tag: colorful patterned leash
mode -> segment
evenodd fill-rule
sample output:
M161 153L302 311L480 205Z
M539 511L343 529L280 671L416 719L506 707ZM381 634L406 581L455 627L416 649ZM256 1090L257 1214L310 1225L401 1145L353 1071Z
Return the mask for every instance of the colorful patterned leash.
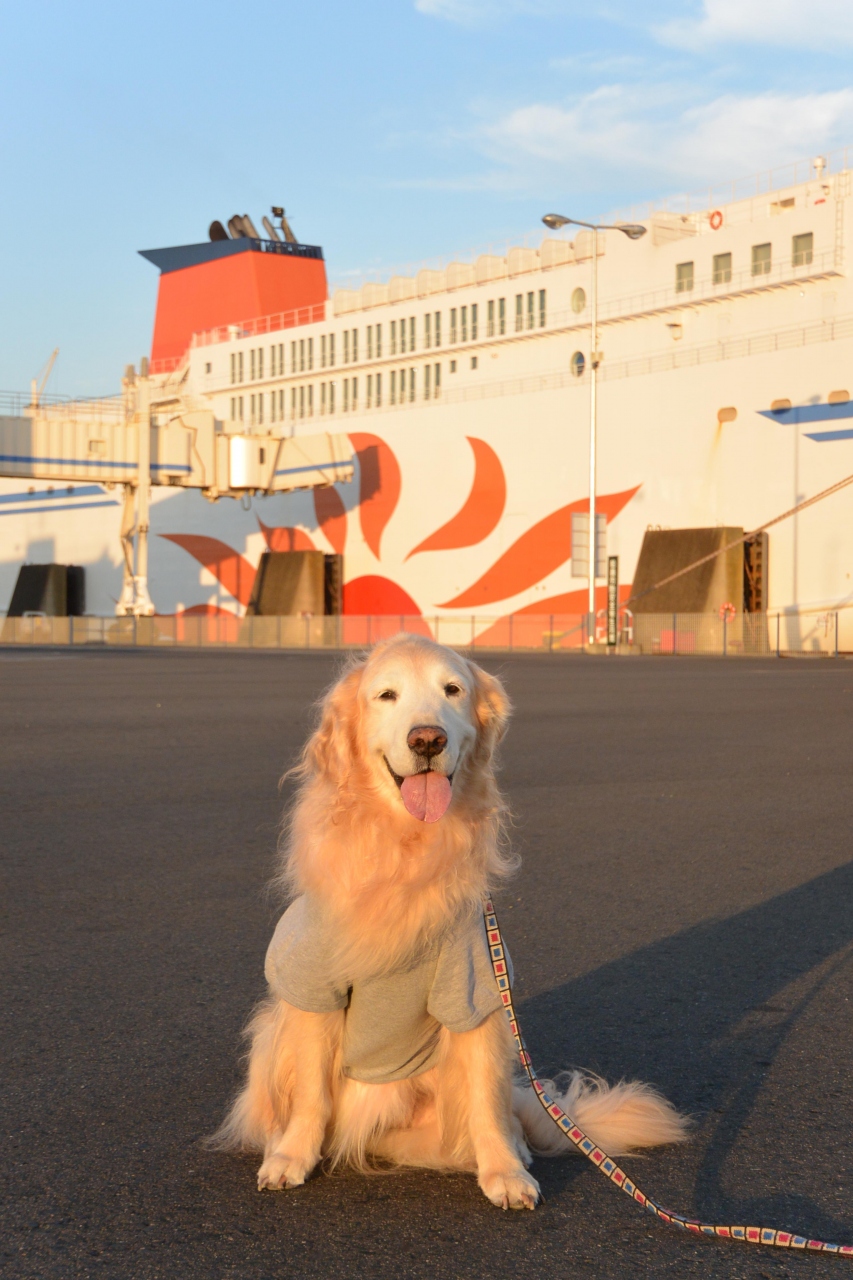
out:
M488 899L484 906L485 925L494 973L524 1070L542 1106L562 1133L616 1186L649 1212L664 1222L694 1233L743 1241L748 1243L853 1256L853 1245L838 1245L765 1227L724 1226L707 1224L664 1208L643 1193L624 1171L583 1132L548 1095L535 1073L520 1030L512 1002L512 993L502 937L492 902Z

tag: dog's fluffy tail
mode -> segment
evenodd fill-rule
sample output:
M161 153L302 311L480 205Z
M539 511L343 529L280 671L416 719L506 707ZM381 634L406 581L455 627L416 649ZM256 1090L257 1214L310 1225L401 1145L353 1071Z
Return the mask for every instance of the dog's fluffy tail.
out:
M638 1082L621 1082L611 1087L603 1079L574 1070L556 1082L544 1080L542 1084L549 1095L601 1150L612 1156L623 1156L635 1149L685 1141L688 1136L691 1123L651 1086ZM531 1086L515 1085L513 1091L514 1109L520 1120L529 1146L537 1155L560 1156L576 1151L574 1144L562 1134L545 1110Z

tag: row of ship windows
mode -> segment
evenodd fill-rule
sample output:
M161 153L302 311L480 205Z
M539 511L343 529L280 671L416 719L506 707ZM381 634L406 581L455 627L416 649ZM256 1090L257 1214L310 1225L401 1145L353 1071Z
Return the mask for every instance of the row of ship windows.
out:
M243 422L247 418L254 425L300 419L314 416L315 410L320 414L334 414L338 408L344 412L357 411L360 401L360 386L366 409L382 408L383 404L395 405L440 398L442 385L442 367L440 363L422 365L419 370L413 367L356 377L343 378L339 384L333 381L302 385L265 393L232 396L230 402L231 422ZM450 371L456 372L456 361L450 361ZM477 368L477 357L471 357L472 368Z
M792 236L792 266L810 265L813 261L813 232ZM770 273L772 264L772 246L770 242L751 246L751 276L760 276ZM729 283L732 278L732 253L728 252L714 255L712 266L712 280L714 284ZM677 293L688 292L694 288L694 262L677 263L675 286Z
M343 330L339 349L333 332L316 340L312 337L290 341L290 374L314 371L316 353L320 368L335 368L339 350L344 364L358 363L361 333L358 328ZM285 375L286 343L276 343L267 348L261 347L231 353L230 362L231 385ZM515 295L514 332L546 327L546 289ZM451 346L480 338L480 307L474 304L449 309L448 341ZM417 317L412 316L387 323L387 355L414 353L418 348ZM489 338L507 334L507 298L497 298L486 303L485 336ZM442 311L424 313L421 319L421 346L427 350L441 347L443 336ZM367 360L383 358L383 323L366 326L362 349Z

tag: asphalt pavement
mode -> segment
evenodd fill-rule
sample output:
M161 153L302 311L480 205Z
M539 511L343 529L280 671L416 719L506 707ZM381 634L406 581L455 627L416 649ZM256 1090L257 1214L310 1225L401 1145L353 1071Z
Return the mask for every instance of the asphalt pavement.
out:
M262 1195L255 1190L256 1157L210 1153L199 1142L215 1128L239 1080L240 1029L263 986L263 956L279 907L267 892L282 801L276 783L309 729L312 701L334 675L335 657L305 654L1 651L0 656L0 915L0 1056L0 1274L5 1280L370 1278L754 1277L843 1275L853 1262L688 1237L653 1221L580 1158L535 1163L547 1202L534 1212L502 1213L485 1200L470 1177L421 1173L319 1176L298 1191ZM692 1143L622 1162L638 1183L671 1207L725 1223L764 1223L853 1243L853 850L851 846L853 661L837 660L616 659L533 655L484 660L503 675L517 710L502 756L523 869L498 903L515 964L517 1005L536 1068L548 1073L573 1065L653 1082L697 1121Z

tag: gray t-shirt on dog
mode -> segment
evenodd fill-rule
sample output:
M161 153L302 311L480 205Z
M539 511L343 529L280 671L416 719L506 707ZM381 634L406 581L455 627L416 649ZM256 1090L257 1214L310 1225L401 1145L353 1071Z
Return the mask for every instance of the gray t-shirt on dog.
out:
M503 1007L495 979L482 914L464 915L445 933L402 968L352 985L332 970L333 940L332 924L308 894L295 900L279 921L266 955L265 974L272 993L303 1011L321 1013L346 1009L343 1049L344 1074L362 1082L384 1083L417 1075L436 1065L440 1026L457 1033L474 1029L491 1013ZM510 978L513 970L507 954Z

